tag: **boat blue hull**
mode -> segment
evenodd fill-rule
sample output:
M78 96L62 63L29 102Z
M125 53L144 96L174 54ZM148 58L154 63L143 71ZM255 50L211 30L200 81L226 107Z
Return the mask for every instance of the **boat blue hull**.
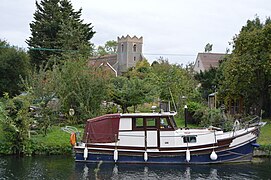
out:
M253 148L254 148L252 144L257 141L253 141L246 144L242 146L231 149L225 150L218 152L216 152L217 156L218 156L216 160L211 160L210 153L203 153L191 152L191 157L189 162L187 162L185 153L181 153L173 155L167 155L160 153L148 153L148 159L146 162L144 159L144 154L142 151L142 155L138 155L128 154L119 153L116 163L154 163L177 164L185 164L189 163L194 164L202 164L217 163L236 162L251 161L253 153ZM113 152L108 153L92 152L88 152L88 156L85 161L84 156L82 150L81 152L76 152L75 156L75 160L81 162L100 162L100 161L104 162L115 163L114 158Z

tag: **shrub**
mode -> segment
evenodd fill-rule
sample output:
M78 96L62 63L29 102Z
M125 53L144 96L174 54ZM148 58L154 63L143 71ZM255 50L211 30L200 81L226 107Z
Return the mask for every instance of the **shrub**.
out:
M194 102L189 102L187 103L188 111L188 115L187 119L189 123L195 124L199 124L204 111L205 111L206 107L201 104L202 103Z

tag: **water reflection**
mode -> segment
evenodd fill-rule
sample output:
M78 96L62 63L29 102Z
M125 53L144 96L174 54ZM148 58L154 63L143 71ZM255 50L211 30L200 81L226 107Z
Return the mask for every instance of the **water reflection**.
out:
M271 161L269 160L259 163L232 164L214 165L150 165L128 164L108 164L100 162L98 163L75 163L71 156L40 156L38 157L27 157L23 158L11 157L0 157L0 180L5 179L65 179L72 180L81 179L85 180L92 179L100 180L107 179L117 180L122 179L148 179L152 180L159 179L199 179L197 180L210 179L271 179L269 168L271 167Z
M252 179L266 179L262 177L269 177L268 171L262 174L256 169L251 167L256 167L249 163L248 164L220 165L189 165L191 166L183 165L150 165L126 164L97 164L93 164L75 163L75 170L78 174L82 174L82 179L111 179L115 180L120 179L189 179ZM85 170L87 166L87 171ZM88 174L85 173L88 172Z

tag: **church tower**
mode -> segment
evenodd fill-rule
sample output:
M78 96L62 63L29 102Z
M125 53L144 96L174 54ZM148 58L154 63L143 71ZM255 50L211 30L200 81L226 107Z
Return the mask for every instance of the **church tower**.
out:
M128 34L126 37L122 36L121 38L118 37L117 59L118 65L118 74L122 74L123 72L127 72L130 67L134 67L138 61L139 61L143 59L142 51L143 37L137 38L136 36L132 37L131 38Z

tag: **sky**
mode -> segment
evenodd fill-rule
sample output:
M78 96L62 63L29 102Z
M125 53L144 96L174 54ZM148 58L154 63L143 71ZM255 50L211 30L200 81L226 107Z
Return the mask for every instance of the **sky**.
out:
M239 34L240 29L246 24L247 20L253 20L257 14L263 21L271 15L271 0L113 0L70 0L75 10L82 8L82 18L85 23L92 23L93 28L96 32L94 36L90 41L96 45L104 45L106 41L115 40L119 37L128 35L132 36L143 37L143 55L151 62L161 57L169 60L169 62L179 64L185 64L194 62L198 52L204 52L204 48L207 43L213 44L213 53L225 53L227 48L231 50L233 48L229 44L235 35ZM5 40L12 45L24 48L28 48L25 42L31 35L29 23L33 21L33 15L36 9L35 0L1 0L0 7L0 39Z

